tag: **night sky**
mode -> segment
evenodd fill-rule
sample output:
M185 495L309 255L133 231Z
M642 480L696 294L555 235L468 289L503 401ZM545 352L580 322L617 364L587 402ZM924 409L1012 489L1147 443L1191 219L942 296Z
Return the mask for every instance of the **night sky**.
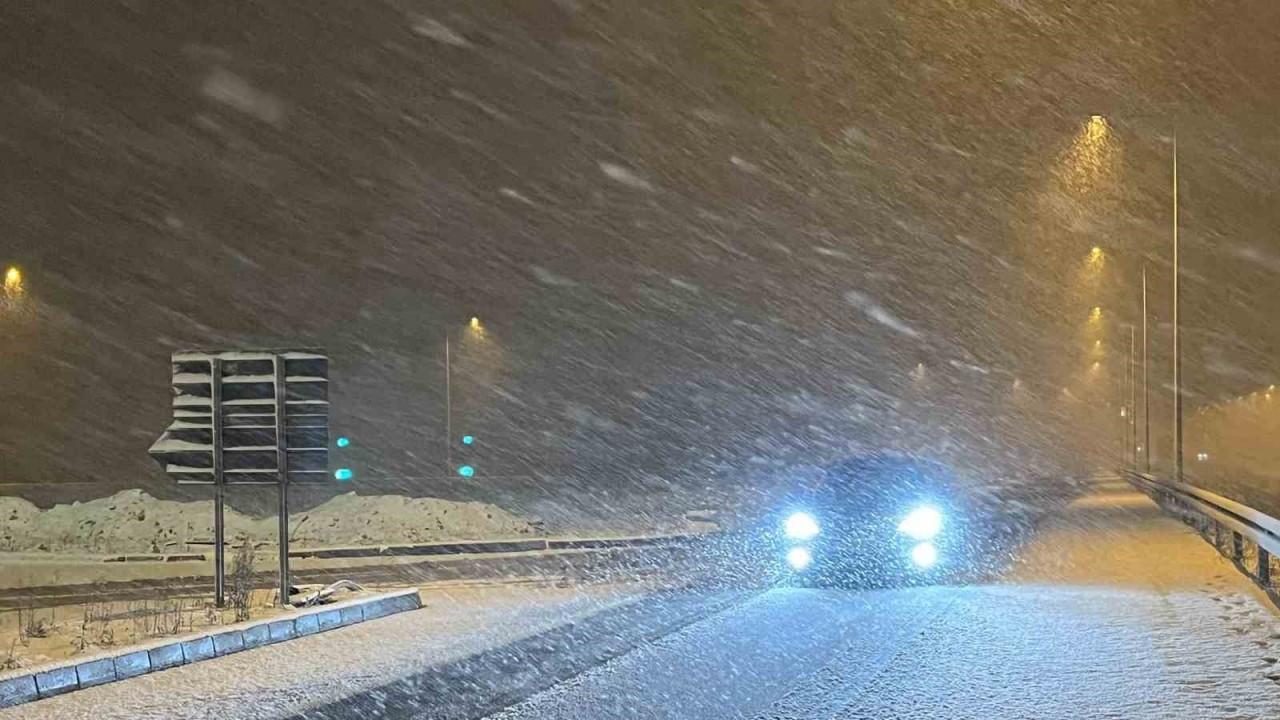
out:
M334 429L352 438L358 490L451 496L687 491L694 496L764 487L846 455L877 449L929 453L991 475L1089 470L1119 456L1128 326L1141 321L1139 279L1145 261L1151 285L1152 418L1158 462L1168 462L1172 139L1179 149L1185 362L1190 408L1275 382L1280 167L1280 6L1263 2L942 2L736 2L528 0L466 2L93 2L9 0L0 11L0 265L21 270L0 296L0 491L41 499L93 497L123 487L168 485L145 451L169 421L169 353L182 348L324 347L332 358ZM451 340L453 430L477 435L472 480L453 478L445 462L444 337Z

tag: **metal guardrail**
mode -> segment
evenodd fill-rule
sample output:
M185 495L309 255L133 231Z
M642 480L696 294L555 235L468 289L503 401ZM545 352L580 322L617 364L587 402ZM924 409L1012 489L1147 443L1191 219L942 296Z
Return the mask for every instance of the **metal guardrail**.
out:
M481 541L369 547L323 548L296 551L295 558L314 559L386 559L419 557L416 562L295 568L293 575L296 582L330 582L344 578L370 583L406 581L423 582L472 578L491 579L511 575L514 567L558 577L566 569L590 564L589 558L609 558L620 562L628 555L660 557L661 552L677 552L720 537L720 532L696 534L584 538L543 538L515 541ZM189 596L205 593L212 585L210 576L202 574L155 578L0 588L0 610L74 604L90 601L143 599L161 596ZM271 573L254 573L253 586L270 587ZM515 573L522 579L527 573Z
M1121 473L1129 482L1150 495L1164 508L1195 529L1222 554L1270 595L1273 601L1280 605L1280 593L1272 583L1280 569L1277 559L1280 555L1280 520L1256 509L1199 487L1142 473L1126 470Z

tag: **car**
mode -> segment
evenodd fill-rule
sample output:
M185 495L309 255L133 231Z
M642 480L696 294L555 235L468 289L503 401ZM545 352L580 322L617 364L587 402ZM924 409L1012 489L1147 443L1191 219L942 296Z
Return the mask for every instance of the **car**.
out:
M844 460L826 468L812 481L792 491L766 522L765 534L773 551L775 569L783 580L796 584L829 585L869 585L935 582L966 562L970 517L966 510L969 501L959 489L956 476L945 464L916 457L892 455L870 455Z

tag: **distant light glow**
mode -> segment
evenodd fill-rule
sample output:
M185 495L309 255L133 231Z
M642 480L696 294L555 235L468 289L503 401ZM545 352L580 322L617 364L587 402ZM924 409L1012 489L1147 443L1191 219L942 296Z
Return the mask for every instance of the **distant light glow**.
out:
M473 466L469 465L462 465L457 469L458 474L463 477L471 477L475 475L475 470Z
M348 447L350 444L350 438L343 436L337 438L335 443L337 447L342 448Z
M938 553L936 548L931 542L922 542L914 547L911 551L910 556L913 563L920 569L927 569L933 567L936 563L938 559Z
M911 511L898 525L898 531L916 540L923 541L931 539L940 533L943 527L943 517L941 512L932 506L922 506Z
M1100 115L1091 115L1077 133L1057 168L1056 175L1067 190L1078 198L1083 198L1094 191L1113 186L1120 162L1121 146L1116 142L1106 118Z
M464 445L470 445L474 444L475 440L474 436L469 434L462 436L461 441Z
M1209 460L1209 454L1206 452L1198 452L1196 456L1198 462L1203 462Z
M807 512L797 512L790 515L784 523L784 530L788 538L799 540L808 540L820 534L820 527L815 518Z
M334 473L335 479L341 482L346 482L352 480L354 476L354 474L352 470L348 468L339 468Z
M6 294L14 296L20 295L23 290L23 276L20 270L15 266L11 266L6 271L4 275L4 282L3 287Z
M481 327L481 323L478 317L472 316L469 322L469 326L473 329L478 329Z
M1102 308L1097 306L1096 306L1091 309L1090 313L1089 318L1091 322L1096 322L1100 320L1102 316Z
M1123 418L1128 416L1127 409L1126 407L1121 407L1120 412L1120 416Z
M787 552L786 559L788 564L794 571L802 571L807 568L812 564L812 555L809 549L802 547L794 547Z

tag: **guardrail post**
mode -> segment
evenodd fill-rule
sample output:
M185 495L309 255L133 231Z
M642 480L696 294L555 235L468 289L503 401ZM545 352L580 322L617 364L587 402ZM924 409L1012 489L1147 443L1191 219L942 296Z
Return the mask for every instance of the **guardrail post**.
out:
M1232 531L1232 545L1231 549L1232 553L1232 559L1236 561L1242 560L1244 553L1243 536L1238 532Z
M1259 582L1264 588L1269 589L1271 584L1270 569L1270 553L1259 545L1257 553L1257 577Z

